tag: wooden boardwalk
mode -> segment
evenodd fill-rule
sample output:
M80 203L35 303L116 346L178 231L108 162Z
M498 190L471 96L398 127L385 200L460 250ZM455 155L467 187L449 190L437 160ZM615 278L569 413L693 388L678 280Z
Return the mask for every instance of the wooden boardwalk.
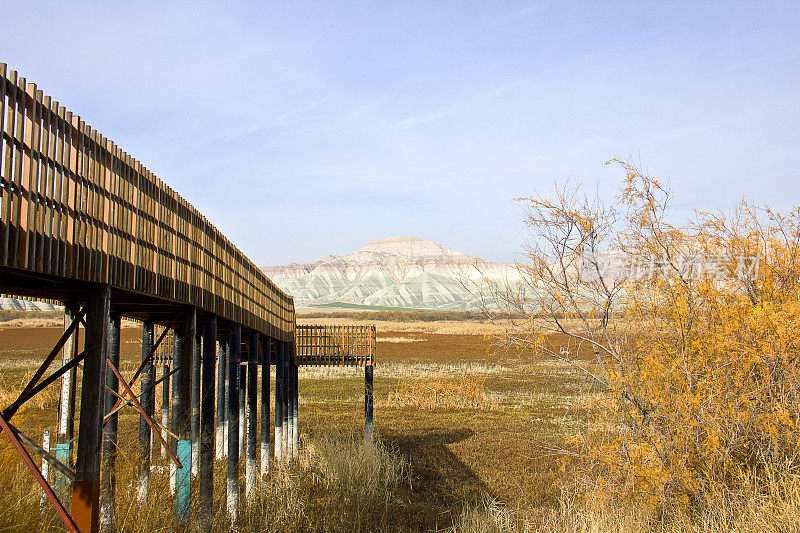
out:
M211 530L213 502L213 458L227 460L226 513L233 528L237 520L240 454L246 462L245 495L252 495L258 476L268 476L271 454L279 467L298 455L298 367L302 365L355 365L365 367L365 434L372 437L372 372L375 344L375 327L334 328L296 325L293 299L270 281L267 276L188 202L118 146L4 64L0 63L0 293L60 303L67 308L64 333L15 402L0 412L0 431L8 438L70 531L114 531L115 510L114 466L118 410L128 407L139 412L139 500L148 499L152 440L159 443L173 467L175 513L180 522L188 521L192 478L196 479L200 530ZM11 424L12 417L23 404L47 386L62 384L54 457ZM131 377L120 373L119 349L121 316L142 321L142 362ZM29 454L39 454L54 469L58 487L70 486L71 502L62 502ZM270 365L275 368L275 443L269 443ZM154 413L156 388L160 383L166 407L159 422ZM260 462L255 419L261 415ZM76 331L85 328L83 347L76 346ZM77 370L82 367L82 386L77 390ZM81 399L79 416L74 410L78 393Z
M201 213L130 155L14 71L0 63L0 270L0 292L15 293L69 302L81 285L104 284L111 288L114 305L129 316L145 315L136 308L142 303L187 304L275 338L290 340L294 332L294 301L270 281L266 275L208 221Z

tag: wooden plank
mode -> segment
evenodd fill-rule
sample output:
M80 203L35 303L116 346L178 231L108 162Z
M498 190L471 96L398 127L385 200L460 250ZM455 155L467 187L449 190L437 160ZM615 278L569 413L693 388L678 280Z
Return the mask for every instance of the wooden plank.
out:
M77 179L77 166L78 162L77 149L78 140L76 127L78 118L73 116L68 110L65 114L65 121L67 130L65 134L65 165L67 172L65 188L67 209L67 220L64 228L65 234L65 250L64 261L66 278L76 277L76 251L75 247L76 227L77 192L78 188Z
M36 100L37 90L36 84L30 82L26 87L26 107L23 161L22 192L20 215L20 231L18 241L18 267L35 271L36 221L38 182L38 147L40 128L40 115Z
M44 231L44 239L43 248L40 255L43 266L42 271L49 274L54 274L57 267L53 257L53 249L57 242L57 230L55 226L56 212L58 200L57 195L57 173L56 162L58 117L54 107L55 102L48 96L44 98L45 121L47 125L46 131L47 139L45 152L46 156L43 166L46 170L45 176Z
M15 100L16 72L12 71L8 74L6 64L1 64L0 69L0 116L0 207L0 265L6 265L8 254L8 238L10 219L12 173L13 139L15 112Z
M32 189L31 196L33 200L32 205L32 218L34 225L31 229L31 238L29 254L29 263L36 272L43 272L44 268L43 254L44 250L44 230L47 195L47 180L46 176L47 168L47 129L49 122L44 104L44 96L42 90L36 90L34 94L34 106L36 110L36 118L34 130L32 152Z
M27 266L19 260L26 257L25 250L21 253L20 243L23 238L27 241L27 201L25 197L27 193L25 182L27 178L27 166L25 152L25 147L28 142L31 128L28 122L30 118L27 112L26 80L20 76L17 83L16 92L16 120L14 164L14 191L11 218L12 232L9 237L9 262L12 266L24 268Z
M64 245L66 237L65 229L67 216L66 210L66 196L67 174L64 167L65 144L64 133L66 126L64 119L65 110L58 102L52 101L52 109L55 114L56 125L54 129L55 147L54 156L55 180L54 197L53 242L51 248L51 273L60 276L65 276L64 259Z

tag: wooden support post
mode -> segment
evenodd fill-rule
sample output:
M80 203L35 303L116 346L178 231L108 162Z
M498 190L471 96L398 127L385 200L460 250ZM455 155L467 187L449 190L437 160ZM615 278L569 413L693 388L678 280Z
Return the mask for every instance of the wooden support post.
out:
M47 493L42 488L40 500L40 513L44 519L45 518L48 505ZM49 452L50 448L50 429L45 429L43 433L42 448L45 452ZM45 457L42 457L41 470L42 477L46 482L49 477L49 463Z
M292 368L293 400L293 414L292 412L293 420L292 428L293 430L292 435L293 443L292 448L294 452L293 456L295 459L299 457L300 448L299 437L299 422L298 418L299 410L299 385L298 381L299 375L299 366L293 363Z
M168 430L167 440L171 453L177 456L177 419L173 408L172 418L162 418L162 427ZM172 363L173 367L177 367L183 347L182 326L179 324L173 331L172 356ZM164 400L167 406L167 416L169 413L169 406L177 400L179 382L178 377L180 370L172 381L171 395L168 386L164 390ZM176 483L177 467L173 462L169 466L170 477L169 478L169 486L170 494L174 495ZM163 451L166 456L166 450L161 450Z
M100 502L100 530L104 532L115 532L115 496L116 482L115 461L117 449L118 416L115 412L109 419L103 428L101 489ZM119 368L120 350L120 327L121 321L119 313L110 314L110 320L108 332L108 346L107 357L115 366ZM119 381L114 373L110 371L105 371L105 384L108 390L105 391L105 398L104 415L110 412L114 407L118 398Z
M186 317L179 332L180 342L173 359L173 364L178 370L174 379L172 408L174 433L177 437L176 442L176 454L181 465L175 472L175 486L174 513L178 523L185 526L189 519L191 478L191 408L190 401L192 386L192 360L195 353L196 313L195 307L186 310Z
M274 454L276 467L279 469L282 463L283 429L283 364L284 352L283 347L285 343L280 340L276 340L275 384L275 408L274 423L275 427L274 432Z
M247 400L246 395L248 379L246 368L246 366L243 368L240 364L240 378L238 394L239 394L239 404L240 408L239 415L239 453L241 459L247 456L245 454L246 450L246 435L247 413L246 404Z
M153 413L150 406L154 404L154 367L152 358L147 361L148 356L152 348L154 335L153 322L145 321L142 328L142 362L145 363L141 375L141 404L147 415L152 417ZM150 473L151 447L151 429L144 416L139 416L139 453L137 499L138 504L142 505L148 500Z
M195 329L194 352L192 358L191 397L191 447L192 451L191 470L192 475L196 477L198 475L199 467L200 432L200 421L201 381L202 355L202 349L203 329L197 324L196 313L195 311Z
M240 407L239 402L241 339L241 327L238 323L231 326L231 333L228 346L228 411L227 415L228 431L227 484L227 511L231 523L236 523L239 506L239 413Z
M224 338L219 340L217 352L217 390L216 413L216 459L221 460L225 455L225 440L226 400L227 395L226 390L227 358L227 342Z
M74 432L75 404L76 394L76 370L73 368L64 374L62 378L58 419L58 430L55 457L68 467L73 467L72 455ZM79 329L75 329L64 345L62 359L64 366L78 355L78 341ZM63 498L69 493L71 481L57 471L54 475L54 491ZM68 307L65 307L64 330L68 329L73 320L76 313Z
M257 331L251 330L248 341L247 379L246 428L246 450L245 488L246 497L250 502L255 490L257 478L256 447L257 415L257 376L259 353L260 337Z
M374 366L371 364L365 366L365 424L364 428L365 434L365 439L371 443L373 440L373 371Z
M203 349L201 395L200 437L200 450L198 484L198 510L199 528L201 533L208 533L211 529L213 516L212 512L213 502L213 472L215 420L214 412L216 348L217 320L215 316L211 316L205 320L203 335Z
M289 376L290 358L290 342L284 342L283 375L283 425L284 429L282 433L283 440L282 447L283 445L282 457L285 464L288 464L291 459L290 452L291 416L290 380Z
M73 487L71 513L76 526L83 532L95 532L99 530L99 495L102 436L104 372L108 346L108 332L110 320L110 290L107 285L90 291L87 309L85 332L85 340L81 394L81 408L78 437L76 468L76 477Z
M162 363L162 380L161 387L162 391L161 404L161 425L165 428L169 428L170 393L170 365L166 358ZM160 453L162 459L166 459L167 455L166 450L162 445ZM174 356L174 345L173 343L173 358Z
M270 379L272 352L274 341L270 338L265 336L261 362L261 423L260 456L260 471L262 480L269 474L270 464Z

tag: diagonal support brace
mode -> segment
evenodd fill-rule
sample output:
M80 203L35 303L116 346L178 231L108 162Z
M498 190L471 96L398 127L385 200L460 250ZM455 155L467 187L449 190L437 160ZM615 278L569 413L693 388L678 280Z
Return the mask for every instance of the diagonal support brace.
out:
M118 370L108 358L106 360L107 367L110 368L124 388L135 408L151 428L166 450L170 458L175 464L178 469L183 468L180 462L174 454L158 429L159 428L146 413L127 381L122 376Z
M12 418L22 404L30 398L30 394L74 331L78 326L82 318L86 312L86 308L84 308L78 314L64 333L26 386L15 401L3 411L2 415L8 420Z
M35 453L51 464L54 468L62 473L68 478L73 481L75 480L75 473L69 468L30 438L9 422L7 422L10 430L19 440L32 448Z
M0 427L11 442L13 446L38 483L64 523L68 531L75 533L80 533L79 529L48 483L45 479L20 441L14 434L8 422L4 416L0 413Z
M104 426L109 420L112 416L125 407L132 404L131 400L125 398L107 387L106 388L110 391L119 397L123 403L119 404L106 415L103 421ZM171 376L176 373L181 369L176 368L155 382L153 385L154 387L160 384ZM141 399L142 394L140 393L137 397L137 399Z
M141 363L131 380L129 385L133 386L146 366L154 356L155 353L168 332L172 327L173 324L180 314L180 311L173 316L168 325L163 331L149 352L146 358ZM116 412L123 401L118 400L109 412ZM105 425L106 420L104 420Z

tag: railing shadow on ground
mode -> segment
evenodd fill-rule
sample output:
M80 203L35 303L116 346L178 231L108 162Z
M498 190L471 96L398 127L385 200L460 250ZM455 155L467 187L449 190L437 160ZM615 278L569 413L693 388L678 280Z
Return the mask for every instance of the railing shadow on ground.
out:
M458 458L448 446L459 443L476 435L474 430L467 428L458 428L415 434L382 436L382 441L389 447L396 447L399 453L410 460L412 470L410 503L418 514L419 522L428 524L432 528L449 527L465 505L474 505L486 498L493 499L497 497L471 468Z

